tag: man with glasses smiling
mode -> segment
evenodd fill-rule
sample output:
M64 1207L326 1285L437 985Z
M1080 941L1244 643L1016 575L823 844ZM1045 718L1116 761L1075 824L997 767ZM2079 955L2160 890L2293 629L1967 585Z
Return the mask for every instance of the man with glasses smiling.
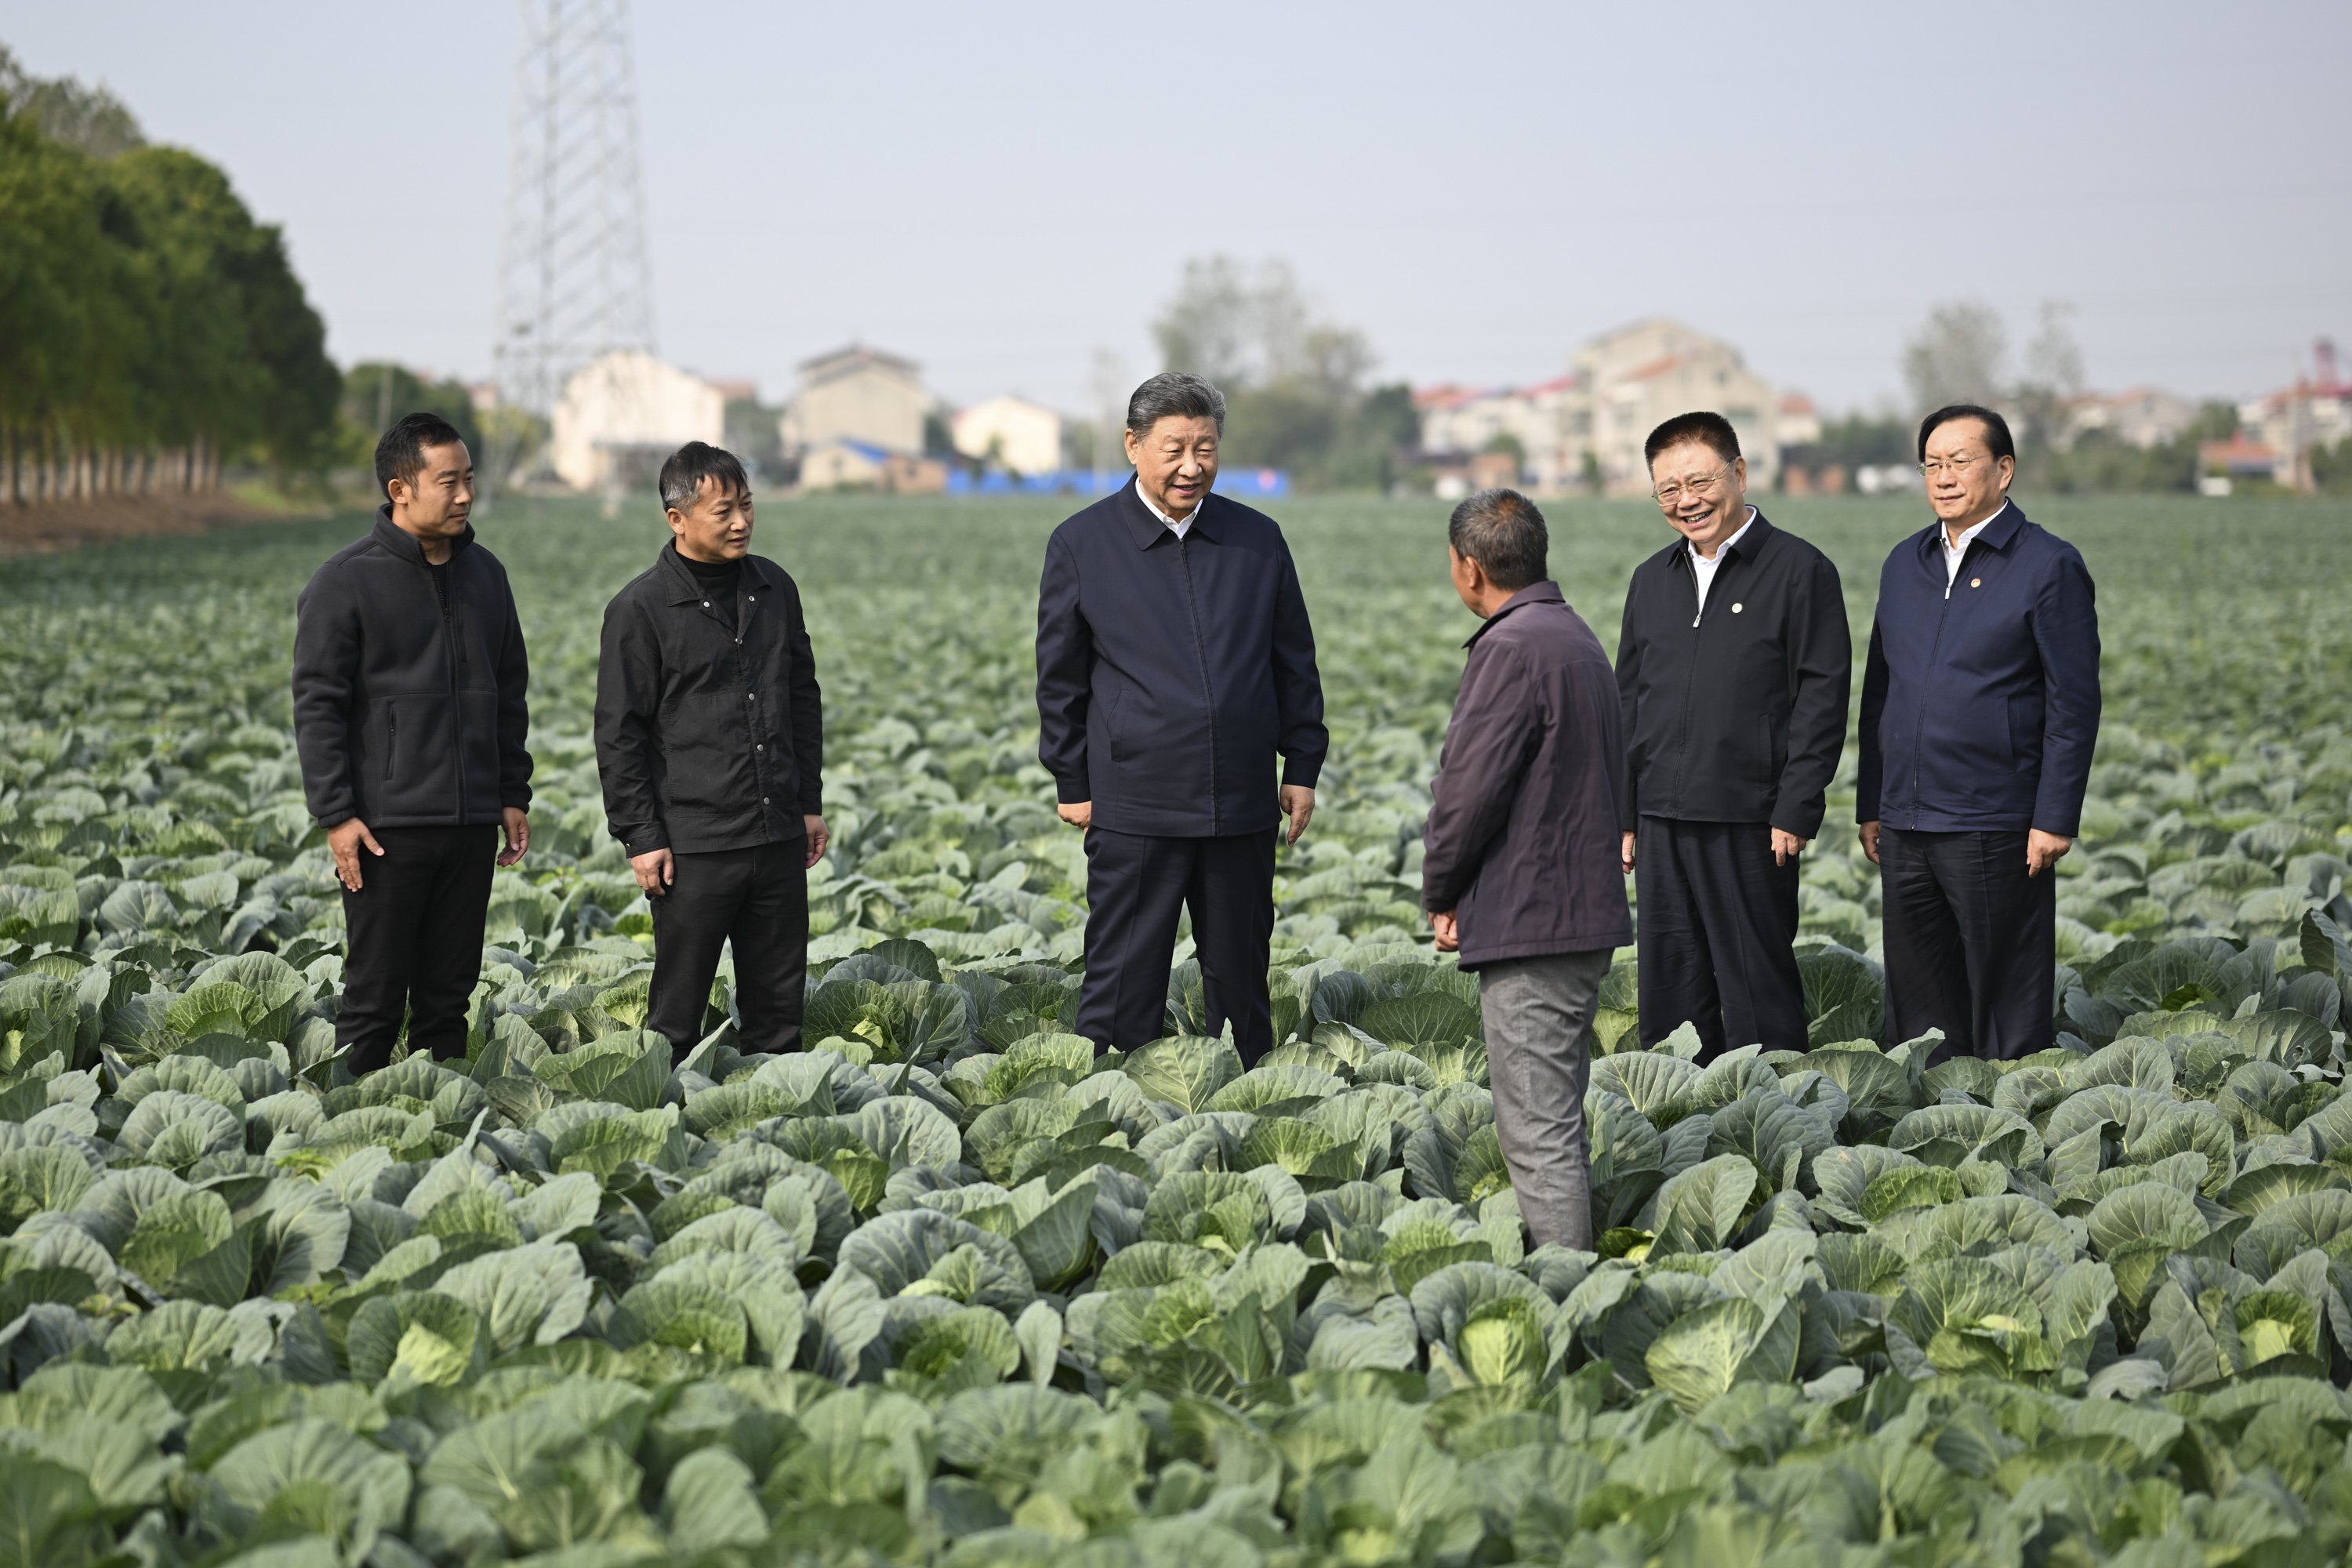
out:
M1637 877L1639 1020L1643 1043L1652 1047L1686 1022L1699 1032L1702 1063L1754 1042L1774 1050L1808 1047L1807 1014L1791 944L1797 933L1799 856L1819 829L1843 745L1851 676L1851 640L1838 574L1820 550L1775 528L1745 500L1747 471L1733 426L1718 414L1696 411L1661 424L1645 443L1656 501L1679 539L1636 568L1628 589L1616 661L1628 778L1621 806L1622 868Z
M2080 552L2028 521L2006 494L2017 468L2011 429L1996 411L1961 404L1928 414L1919 431L1919 457L1937 524L1897 545L1885 564L1861 704L1857 817L1862 846L1883 874L1888 1030L1898 1042L1942 1029L1938 1058L1969 1052L1989 1059L2017 1059L2053 1043L2056 864L2076 835L2100 714L2099 645L2093 584Z

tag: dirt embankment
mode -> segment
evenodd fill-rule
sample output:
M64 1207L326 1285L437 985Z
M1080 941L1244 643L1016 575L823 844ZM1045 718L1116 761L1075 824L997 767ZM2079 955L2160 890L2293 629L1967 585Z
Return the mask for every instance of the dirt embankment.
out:
M263 506L227 494L108 497L34 505L0 504L0 557L69 550L84 544L136 537L196 533L224 526L289 520L304 514Z

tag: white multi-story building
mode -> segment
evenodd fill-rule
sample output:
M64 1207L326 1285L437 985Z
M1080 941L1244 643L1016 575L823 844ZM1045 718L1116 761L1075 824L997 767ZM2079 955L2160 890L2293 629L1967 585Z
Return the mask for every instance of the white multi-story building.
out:
M619 351L604 355L574 374L566 384L552 415L549 458L558 476L577 489L604 489L690 440L719 444L724 437L725 397L719 389L701 378L636 351Z
M957 412L950 421L955 450L971 458L993 463L1019 476L1055 473L1063 467L1064 420L1059 414L1017 395L994 397Z
M1738 434L1752 489L1770 489L1779 472L1780 396L1771 384L1748 370L1736 347L1669 319L1656 318L1595 338L1575 355L1572 362L1582 395L1565 433L1570 444L1593 455L1602 488L1611 494L1644 495L1652 487L1643 447L1651 430L1681 413L1709 409L1725 416Z

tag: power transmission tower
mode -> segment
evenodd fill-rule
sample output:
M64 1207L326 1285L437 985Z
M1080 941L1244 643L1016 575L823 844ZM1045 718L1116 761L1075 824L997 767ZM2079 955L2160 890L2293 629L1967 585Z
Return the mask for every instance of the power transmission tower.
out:
M655 335L646 221L639 170L636 110L625 0L520 0L521 37L510 123L509 168L499 277L494 374L501 403L543 418L551 416L569 377L584 365L612 350L654 351ZM499 452L484 469L503 474L516 468L520 451Z

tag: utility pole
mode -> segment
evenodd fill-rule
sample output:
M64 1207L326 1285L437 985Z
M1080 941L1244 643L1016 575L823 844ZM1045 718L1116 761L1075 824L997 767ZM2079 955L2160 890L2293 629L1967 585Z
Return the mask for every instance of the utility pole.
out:
M519 476L530 458L535 420L550 419L568 379L582 367L613 350L654 351L654 318L625 0L520 0L521 35L510 121L509 180L499 268L497 334L491 356L499 407L489 412L491 459L483 465L486 482Z

